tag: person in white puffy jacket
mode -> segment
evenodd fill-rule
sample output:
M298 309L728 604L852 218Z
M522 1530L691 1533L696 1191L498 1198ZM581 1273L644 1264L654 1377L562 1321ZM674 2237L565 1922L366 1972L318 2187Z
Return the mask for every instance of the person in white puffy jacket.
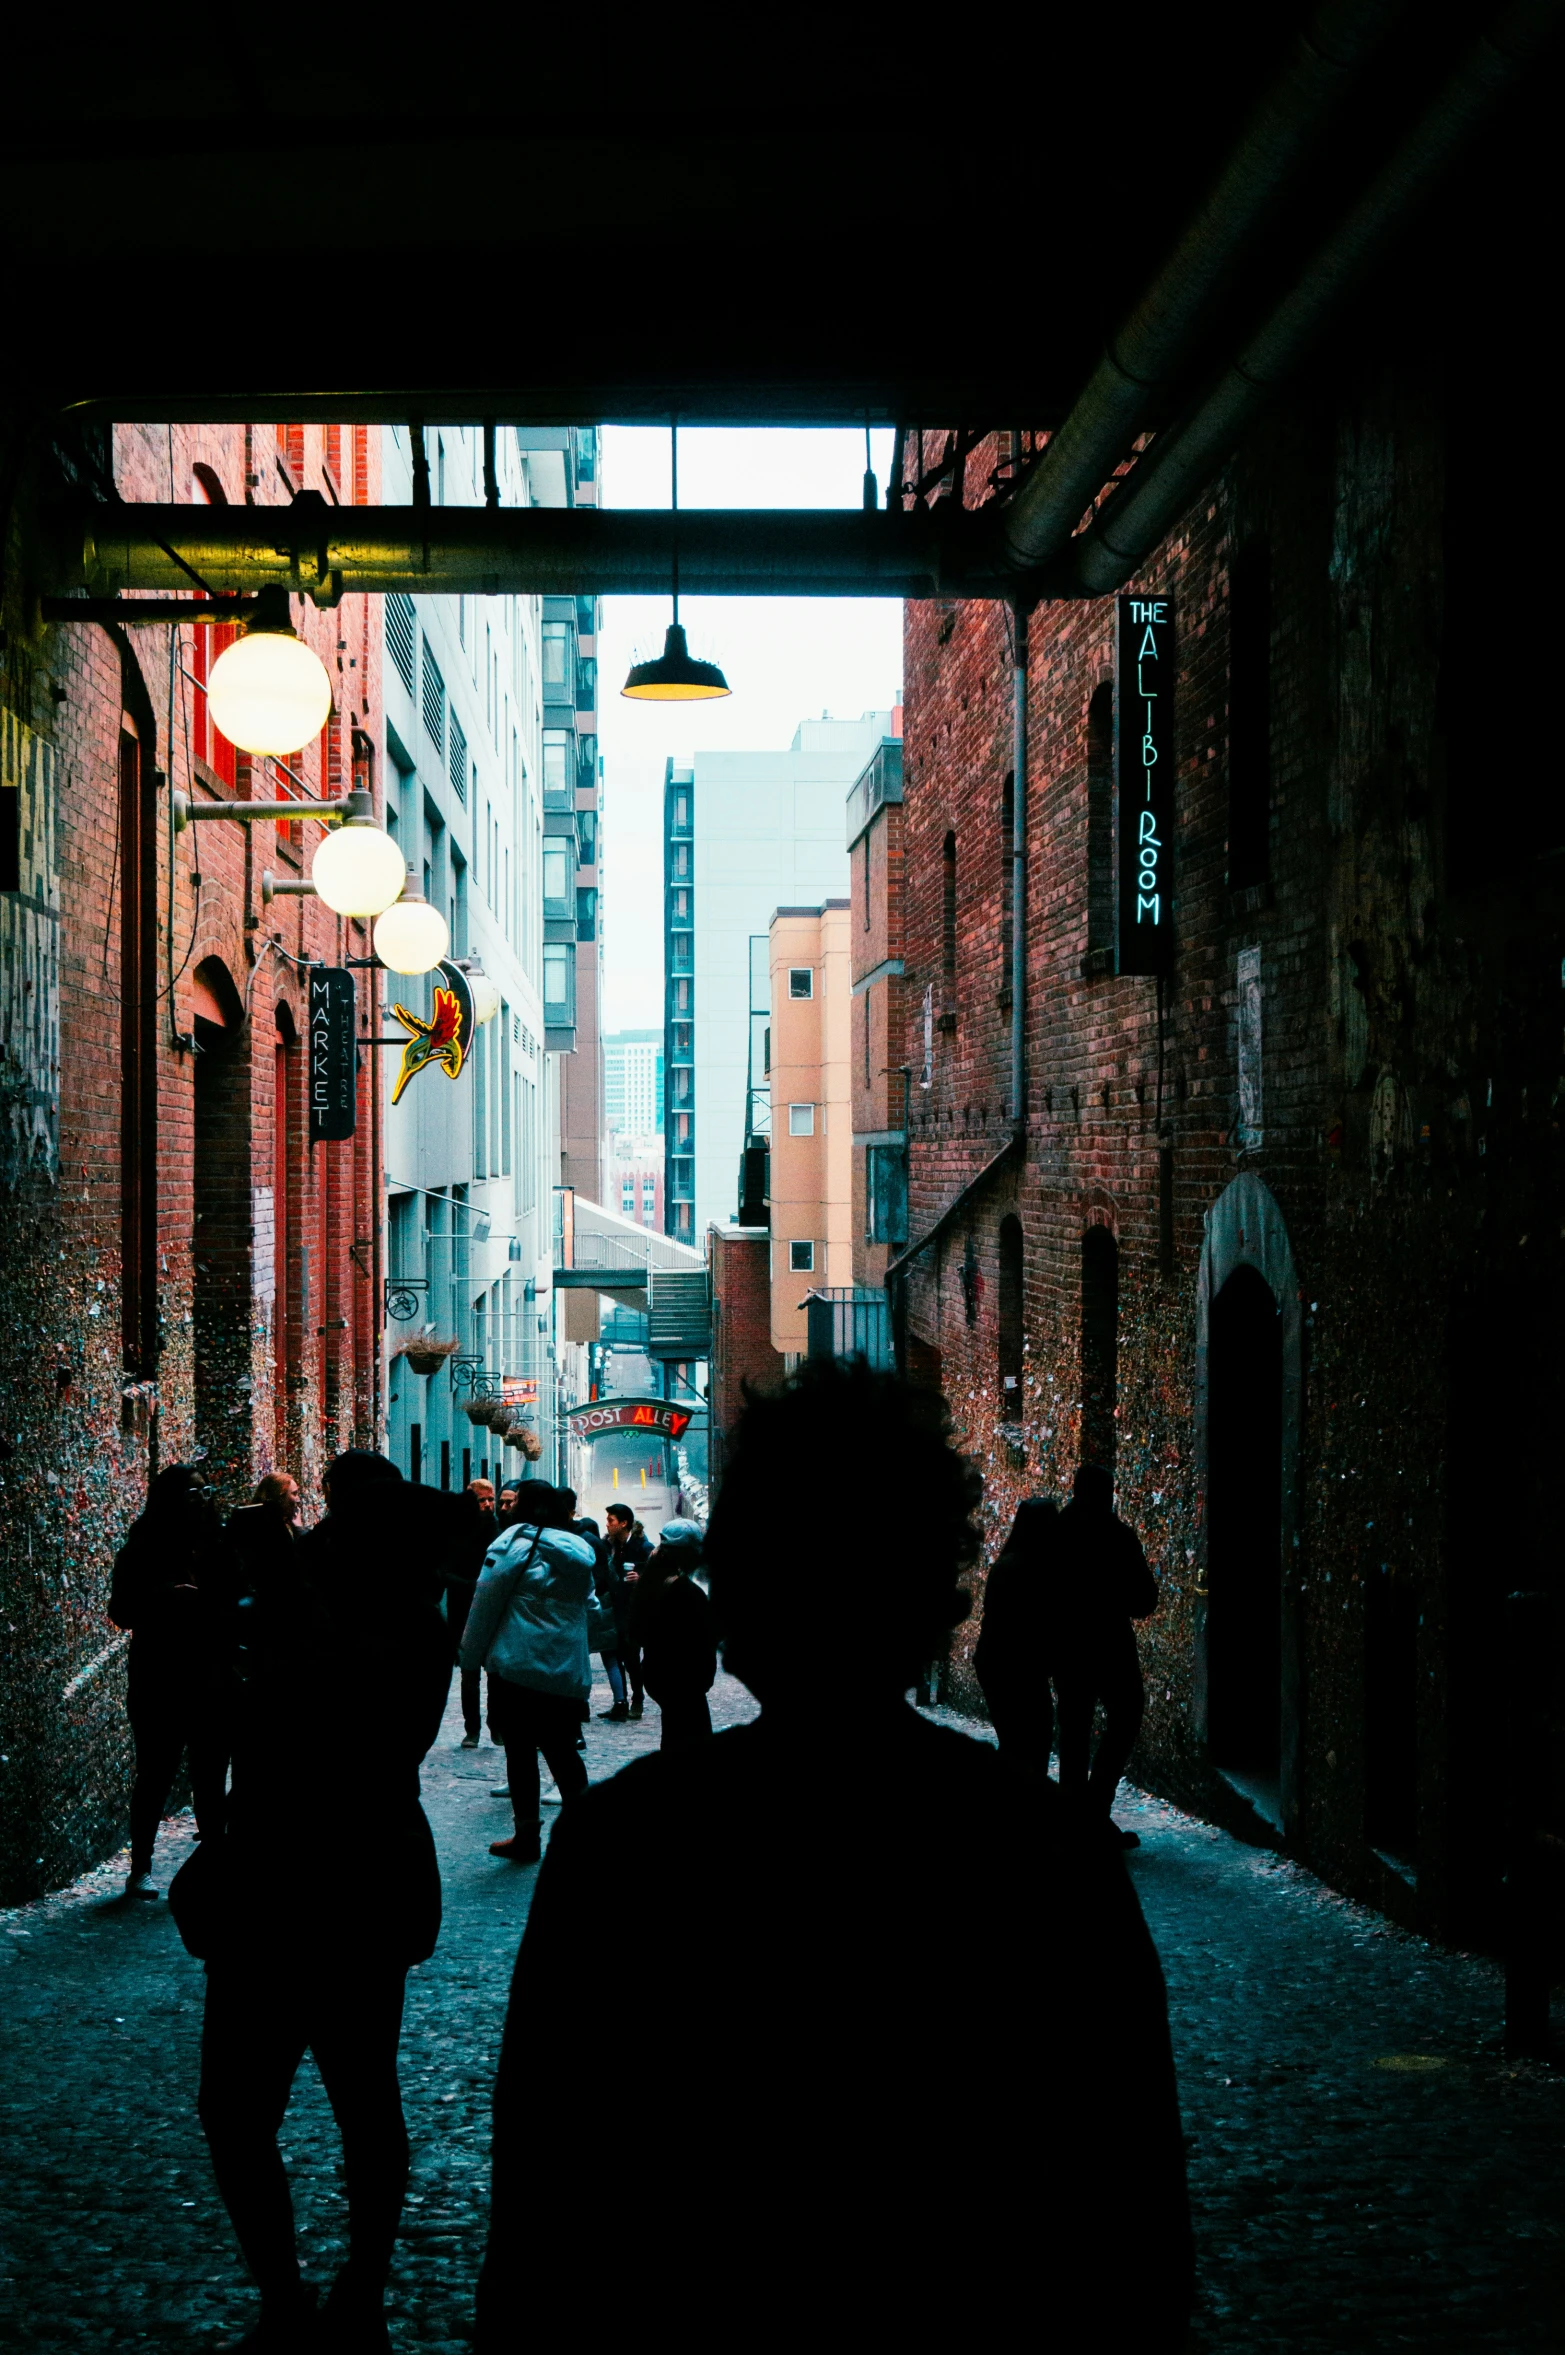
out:
M485 1556L463 1633L459 1662L464 1671L487 1669L489 1726L493 1739L505 1749L515 1824L514 1836L491 1844L491 1854L522 1864L537 1863L541 1854L539 1751L543 1756L565 1803L587 1788L587 1772L576 1743L591 1685L587 1608L593 1591L594 1549L570 1529L564 1495L546 1483L527 1480L508 1501L512 1516Z

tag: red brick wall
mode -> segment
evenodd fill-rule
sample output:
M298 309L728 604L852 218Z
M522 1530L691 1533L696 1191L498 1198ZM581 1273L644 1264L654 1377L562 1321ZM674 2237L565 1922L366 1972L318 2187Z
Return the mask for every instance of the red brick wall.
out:
M710 1378L710 1458L713 1489L721 1478L726 1442L744 1408L743 1386L771 1387L783 1380L784 1362L770 1340L770 1234L762 1230L723 1230L709 1229L713 1332Z
M260 903L262 870L306 876L321 828L205 823L170 836L167 786L200 800L280 797L270 763L237 758L230 783L199 751L194 628L127 631L123 653L100 625L64 625L29 639L23 615L10 613L4 706L56 754L59 979L58 1166L22 1170L4 1209L11 1242L0 1275L0 1385L6 1433L0 1469L0 1686L0 1898L57 1883L122 1836L128 1773L123 1654L105 1614L111 1561L152 1469L203 1449L228 1506L276 1462L296 1472L315 1518L323 1467L342 1445L371 1443L379 1306L370 1299L372 1220L367 1067L356 1140L308 1149L303 1134L302 1044L290 1050L290 1163L298 1215L284 1327L273 1303L264 1189L274 1184L274 1042L282 1007L304 1032L302 961L368 954L367 928L342 921L312 898ZM144 805L152 822L155 956L141 1019L152 1057L157 1130L145 1364L128 1365L122 1340L121 943L124 885L117 766L125 714L140 735ZM118 427L104 456L126 498L192 500L199 465L234 503L278 504L290 496L272 458L275 447L307 484L320 479L326 429ZM343 728L382 744L378 613L361 597L322 613L296 597L292 615L333 676ZM376 438L354 446L354 491L378 496ZM311 797L323 791L320 740L290 762ZM197 1021L216 1001L229 1018L197 1057Z
M1441 638L1443 471L1463 418L1446 415L1435 369L1367 354L1344 363L1334 407L1316 394L1280 411L1132 585L1178 599L1177 963L1166 993L1160 1133L1158 990L1153 979L1087 973L1087 708L1114 668L1113 601L1049 604L1033 616L1029 716L1027 1150L997 1171L913 1268L908 1285L910 1349L936 1351L959 1433L983 1471L990 1558L1025 1493L1066 1493L1081 1452L1082 1235L1104 1223L1119 1243L1117 1490L1162 1580L1163 1609L1142 1633L1149 1710L1136 1771L1189 1804L1234 1817L1238 1804L1208 1763L1198 1672L1206 1600L1205 1489L1196 1440L1198 1284L1206 1216L1241 1169L1259 1176L1281 1209L1298 1273L1303 1375L1296 1511L1283 1580L1298 1748L1292 1840L1309 1861L1352 1892L1439 1930L1492 1928L1503 1741L1502 1567L1482 1538L1482 1486L1463 1427L1507 1467L1491 1491L1508 1561L1560 1592L1560 1543L1546 1488L1561 1378L1547 1335L1563 1292L1544 1102L1558 1104L1560 927L1551 898L1519 857L1480 892L1444 849L1473 795L1501 791L1500 775L1445 773L1452 696L1494 696ZM941 1004L945 836L957 842L956 1020L936 1033L932 1086L913 1092L911 1234L924 1234L1010 1136L1008 1017L1000 998L1001 788L1013 754L1006 621L998 605L921 603L906 609L906 911L910 1060L918 1062L925 985ZM1229 619L1233 561L1260 534L1273 568L1267 879L1229 887ZM1417 1643L1406 1664L1417 1789L1416 1888L1383 1861L1373 1833L1373 1614L1393 1590L1416 1606ZM1019 1446L998 1416L997 1231L1012 1211L1025 1231L1026 1384ZM1237 1132L1237 956L1253 947L1261 955L1263 1114L1259 1144ZM971 1706L975 1618L956 1638L950 1689ZM1171 1156L1172 1256L1164 1250L1160 1141ZM970 470L971 499L993 463L980 450Z

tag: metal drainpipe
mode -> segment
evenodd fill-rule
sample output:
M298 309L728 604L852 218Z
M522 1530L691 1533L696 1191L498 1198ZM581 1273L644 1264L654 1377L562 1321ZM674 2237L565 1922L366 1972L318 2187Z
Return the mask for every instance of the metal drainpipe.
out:
M1028 620L1026 611L1019 603L1011 608L1013 664L1013 718L1011 1018L1011 1116L1018 1134L1025 1137L1027 1129L1025 1034L1027 928L1027 755Z
M1257 232L1265 226L1294 176L1316 149L1359 72L1402 12L1403 0L1331 0L1300 35L1280 79L1263 101L1218 182L1129 318L1111 339L1092 377L1005 513L1002 549L1013 567L1032 570L1059 555L1098 491L1143 428L1162 388L1177 374L1231 283Z
M1441 177L1485 127L1560 24L1562 0L1520 0L1477 43L1424 117L1197 410L1156 442L1069 549L1065 593L1105 596L1124 583L1226 462L1272 395L1315 346L1418 206L1431 196Z

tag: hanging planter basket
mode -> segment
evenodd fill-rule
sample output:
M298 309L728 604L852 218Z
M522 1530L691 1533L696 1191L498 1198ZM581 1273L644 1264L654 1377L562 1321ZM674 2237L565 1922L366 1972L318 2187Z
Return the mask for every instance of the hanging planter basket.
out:
M491 1402L488 1398L474 1395L467 1398L464 1402L464 1410L470 1422L476 1426L487 1426L490 1420Z
M509 1428L514 1418L514 1409L511 1403L500 1399L489 1399L484 1402L485 1408L483 1419L493 1431L502 1437Z
M439 1373L458 1346L456 1340L422 1337L406 1342L397 1354L403 1356L415 1374L426 1377Z

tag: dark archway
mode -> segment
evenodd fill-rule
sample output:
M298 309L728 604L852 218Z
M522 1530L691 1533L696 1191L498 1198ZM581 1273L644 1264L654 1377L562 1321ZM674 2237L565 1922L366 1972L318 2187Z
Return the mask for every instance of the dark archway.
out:
M1079 1461L1114 1468L1116 1451L1118 1300L1118 1247L1113 1231L1105 1225L1095 1224L1085 1230L1082 1243L1081 1336L1081 1427Z
M1001 1219L998 1234L998 1348L999 1404L1004 1421L1020 1422L1023 1404L1025 1293L1024 1241L1021 1220L1013 1213Z
M1208 1338L1207 1463L1207 1611L1208 1746L1212 1760L1245 1790L1268 1820L1281 1822L1283 1353L1278 1302L1256 1268L1242 1264L1230 1274L1212 1302Z
M244 1006L224 965L216 958L203 961L193 976L195 1056L194 1091L194 1253L193 1316L195 1425L198 1444L205 1452L210 1475L227 1505L239 1502L249 1486L251 1426L250 1294L251 1286L250 1112L248 1063L241 1042Z

